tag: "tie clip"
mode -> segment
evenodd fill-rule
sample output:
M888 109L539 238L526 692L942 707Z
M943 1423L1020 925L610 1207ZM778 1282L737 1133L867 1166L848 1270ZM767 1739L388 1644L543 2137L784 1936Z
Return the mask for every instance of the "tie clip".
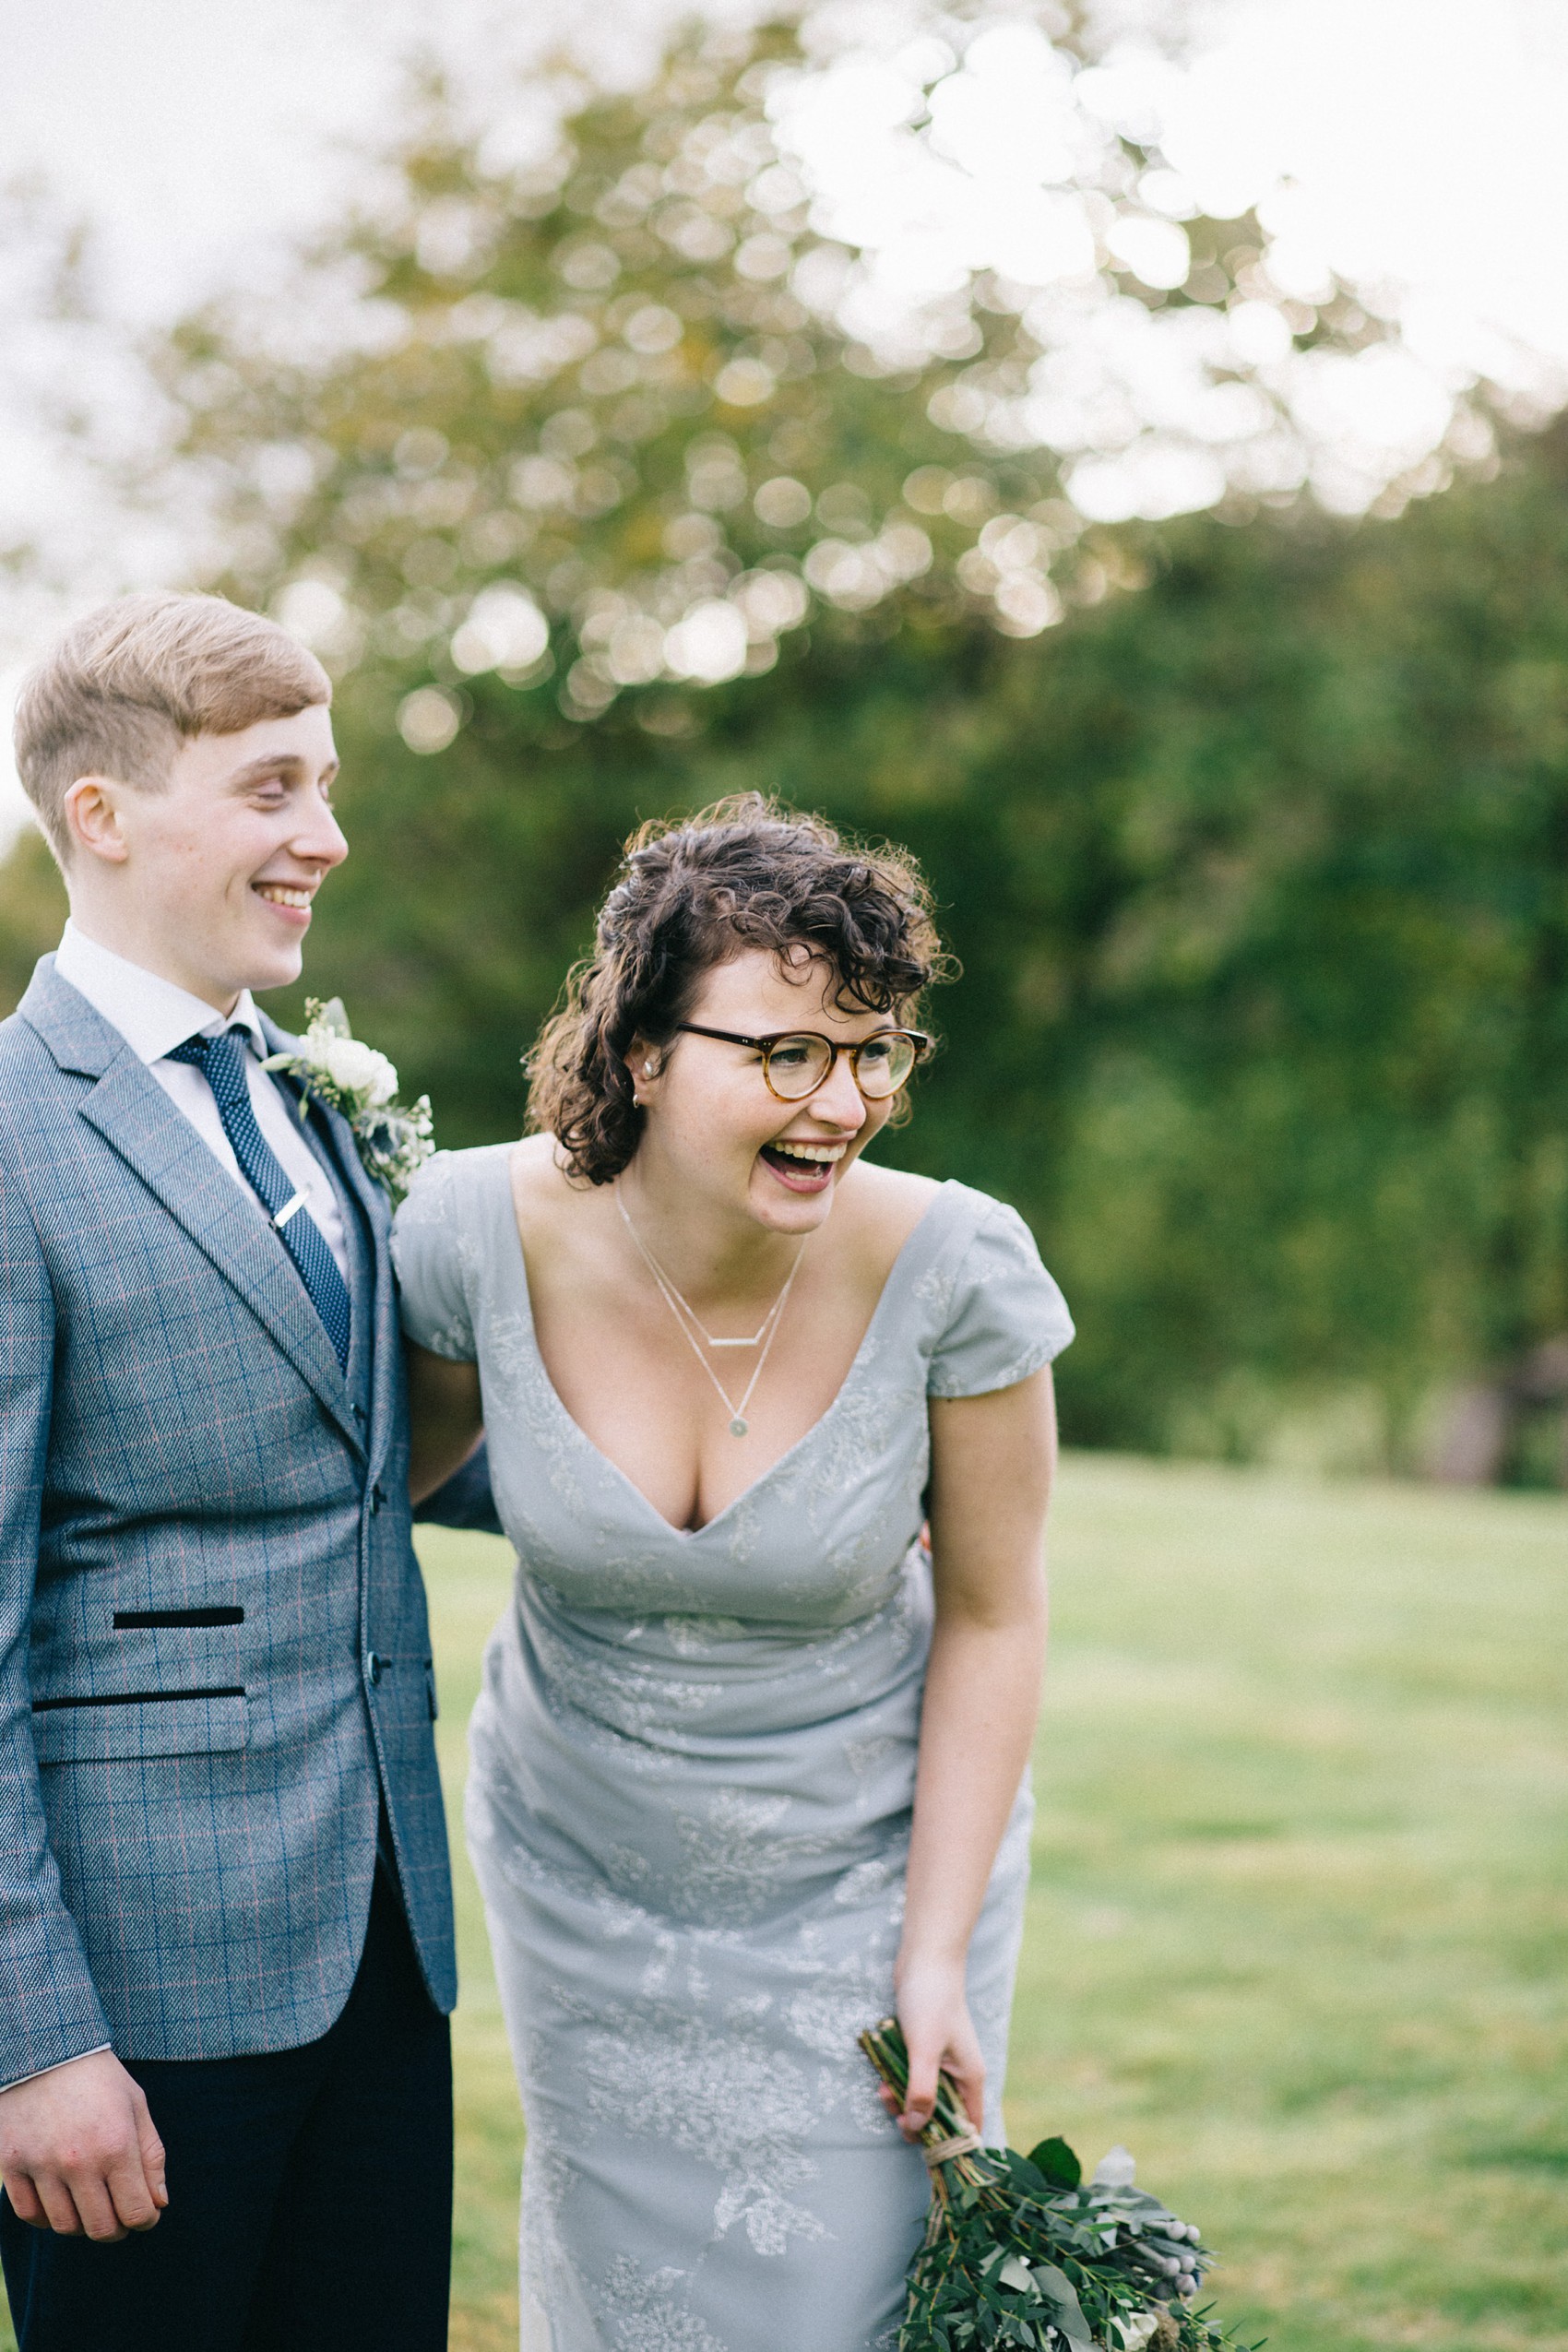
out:
M275 1229L280 1232L295 1213L306 1206L305 1194L297 1191L291 1199L271 1219Z

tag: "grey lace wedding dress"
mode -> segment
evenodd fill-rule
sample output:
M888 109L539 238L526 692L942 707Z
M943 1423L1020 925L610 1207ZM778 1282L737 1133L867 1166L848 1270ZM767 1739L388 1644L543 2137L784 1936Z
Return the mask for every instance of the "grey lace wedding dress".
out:
M942 1186L900 1253L843 1388L814 1428L730 1506L697 1532L676 1531L576 1427L552 1386L536 1345L505 1146L437 1157L422 1173L397 1221L406 1329L426 1349L479 1363L496 1505L518 1559L513 1601L491 1640L473 1725L467 1817L528 2123L522 2222L522 2342L526 2352L866 2352L893 2344L928 2193L923 2161L886 2120L855 2034L890 2009L932 1599L921 1533L928 1464L927 1398L969 1396L1021 1382L1072 1337L1066 1308L1016 1213L955 1182ZM971 1950L968 1990L988 2069L994 2136L1027 1874L1030 1803L1026 1785L1012 1814Z

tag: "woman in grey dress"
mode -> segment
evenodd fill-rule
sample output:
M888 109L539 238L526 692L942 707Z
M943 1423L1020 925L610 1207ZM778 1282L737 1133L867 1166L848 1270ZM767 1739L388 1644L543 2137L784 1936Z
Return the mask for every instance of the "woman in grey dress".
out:
M397 1239L426 1486L450 1470L486 1426L495 1501L518 1558L514 1599L492 1639L473 1726L468 1821L529 2127L522 2220L522 2340L527 2352L866 2352L893 2344L928 2192L916 2133L944 2063L994 2135L1028 1857L1027 1765L1045 1637L1041 1537L1053 1443L1049 1361L1072 1335L1064 1305L1016 1214L981 1194L864 1162L925 1042L909 1026L939 955L921 885L904 860L847 849L830 830L749 798L634 843L586 967L535 1054L532 1136L432 1161L399 1214ZM854 2037L896 2002L913 2058L907 2112L890 2118Z

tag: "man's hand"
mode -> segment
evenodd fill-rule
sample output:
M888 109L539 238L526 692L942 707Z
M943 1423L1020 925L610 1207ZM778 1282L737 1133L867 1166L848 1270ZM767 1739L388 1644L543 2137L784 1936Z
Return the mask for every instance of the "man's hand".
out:
M111 2052L101 2051L72 2061L0 2094L0 2177L18 2218L34 2227L106 2243L153 2227L168 2202L164 2150L139 2085Z

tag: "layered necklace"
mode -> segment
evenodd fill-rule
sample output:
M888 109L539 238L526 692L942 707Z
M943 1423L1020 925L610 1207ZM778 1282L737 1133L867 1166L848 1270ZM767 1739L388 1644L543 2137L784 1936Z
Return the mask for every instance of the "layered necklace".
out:
M729 1431L738 1439L748 1433L747 1409L765 1365L804 1253L803 1240L784 1283L756 1332L748 1337L720 1337L708 1333L681 1291L642 1239L629 1215L618 1182L614 1193L622 1218L659 1291L730 1415ZM703 1349L717 1350L730 1348L760 1349L751 1374L738 1403L729 1395Z

